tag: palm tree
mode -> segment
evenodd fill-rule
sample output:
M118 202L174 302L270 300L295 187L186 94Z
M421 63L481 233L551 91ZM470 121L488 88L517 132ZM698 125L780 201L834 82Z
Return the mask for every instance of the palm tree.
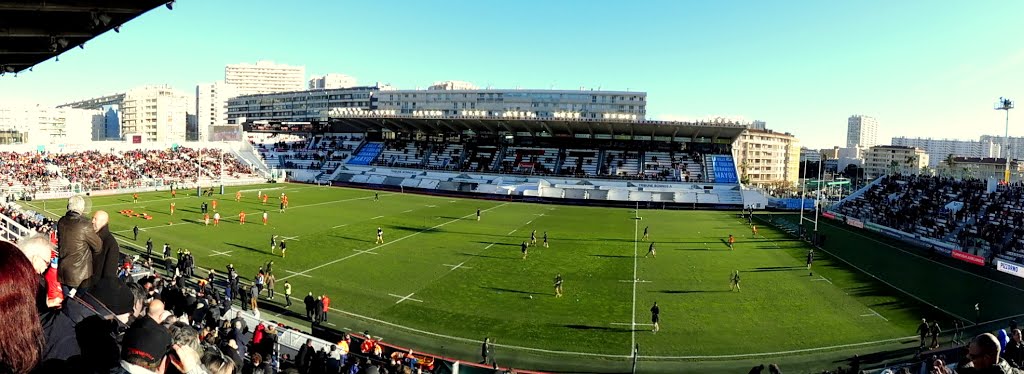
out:
M953 154L949 154L944 161L946 165L947 169L947 170L950 174L950 176L952 176L954 161L955 158Z
M890 174L896 174L896 172L900 164L898 161L894 160L892 160L889 165L889 168Z
M916 161L917 157L916 155L914 156L908 156L905 161L906 167L907 174L911 174L911 170L915 169L912 167Z

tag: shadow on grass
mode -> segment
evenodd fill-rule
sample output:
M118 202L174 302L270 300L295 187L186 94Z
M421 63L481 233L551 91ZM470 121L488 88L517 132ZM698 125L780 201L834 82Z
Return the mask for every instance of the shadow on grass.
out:
M493 256L489 255L479 254L464 252L459 253L466 256L485 258L497 259L506 260L513 260L518 258L506 257Z
M647 291L653 293L676 294L704 293L714 293L729 292L725 290L659 290L655 291Z
M255 252L260 253L267 253L257 248L256 248L239 244L233 243L223 243L226 245Z
M789 271L806 270L806 266L778 266L774 267L760 267L752 269L746 270L746 272L768 272L785 271Z
M347 236L337 235L328 235L331 237L342 239L355 241L360 242L367 242L367 243L371 242L371 240Z
M616 255L596 254L592 254L591 257L610 258L631 258L634 256L630 255Z
M475 243L491 245L498 246L503 246L518 247L522 244L520 243L507 243L495 242L479 241L475 241Z
M634 329L614 327L600 326L593 326L577 324L568 324L561 327L563 327L575 330L599 331L612 332L617 332L630 333L634 331Z
M550 295L550 293L543 293L511 289L495 287L481 286L481 288L499 292L504 292L520 294L529 295Z

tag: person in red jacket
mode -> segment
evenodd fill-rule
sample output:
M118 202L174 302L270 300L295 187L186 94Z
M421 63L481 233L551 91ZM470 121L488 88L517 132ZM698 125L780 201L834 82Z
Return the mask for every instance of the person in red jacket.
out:
M325 294L322 296L323 306L323 321L327 322L327 318L329 309L330 300L329 297Z

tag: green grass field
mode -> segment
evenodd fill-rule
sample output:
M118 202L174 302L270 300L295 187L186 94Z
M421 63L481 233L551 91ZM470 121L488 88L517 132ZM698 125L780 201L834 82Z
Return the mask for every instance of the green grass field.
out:
M167 192L143 194L136 205L129 195L92 198L93 209L112 213L112 228L122 240L122 247L137 250L152 236L157 252L164 242L193 251L199 267L221 270L230 262L249 280L267 261L273 261L280 294L284 280L291 282L300 300L308 291L332 297L334 329L367 329L420 349L472 360L483 337L490 336L507 356L550 356L570 367L577 363L624 362L635 342L646 360L706 361L759 358L759 354L790 356L810 352L842 350L851 346L871 348L911 335L921 314L929 311L913 300L821 252L817 254L812 277L805 268L806 245L769 226L760 226L760 237L751 238L750 227L733 212L640 210L636 221L632 209L600 208L501 202L381 192L380 201L373 200L373 191L289 184L243 186L243 201L234 202L234 188L216 197L223 220L220 227L202 225L199 205L204 200L179 191L175 216L167 214L172 200ZM549 233L551 248L530 247L528 259L522 259L518 245L529 238L531 230ZM291 202L287 213L277 213L275 198L264 208L255 197L259 190L278 197L284 191ZM287 259L269 252L270 235L289 237ZM635 240L647 225L657 245L657 258L644 258L648 243ZM649 308L656 301L661 308L661 332L651 333ZM742 292L730 292L728 280L733 269L742 273ZM552 282L557 273L565 279L565 297L554 298ZM149 221L116 214L126 208L155 216ZM284 317L292 319L304 311L299 299ZM280 296L262 307L273 312L284 305ZM831 245L852 246L855 241L836 235ZM374 244L377 226L384 229L386 244ZM724 240L730 233L737 236L736 250L729 250ZM144 229L137 241L130 240L132 224ZM248 224L239 225L236 216L241 209L248 213ZM59 202L47 202L51 214L63 213ZM259 224L263 209L270 211L270 225ZM475 209L484 209L483 220L476 222ZM900 284L916 280L899 278Z

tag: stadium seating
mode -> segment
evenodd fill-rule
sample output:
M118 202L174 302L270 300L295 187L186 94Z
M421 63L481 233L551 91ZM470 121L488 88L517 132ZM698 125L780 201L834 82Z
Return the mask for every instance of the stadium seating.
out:
M356 165L369 165L376 159L383 149L383 143L379 142L368 142L348 161L349 164Z
M195 149L180 147L176 149L118 151L112 152L88 151L60 153L18 152L0 152L0 184L11 190L30 190L36 192L45 192L68 189L72 185L78 185L84 190L97 190L133 187L156 181L162 184L195 182L200 179L218 179L223 165L224 177L234 179L254 177L252 168L243 164L234 155L224 154L218 149Z

